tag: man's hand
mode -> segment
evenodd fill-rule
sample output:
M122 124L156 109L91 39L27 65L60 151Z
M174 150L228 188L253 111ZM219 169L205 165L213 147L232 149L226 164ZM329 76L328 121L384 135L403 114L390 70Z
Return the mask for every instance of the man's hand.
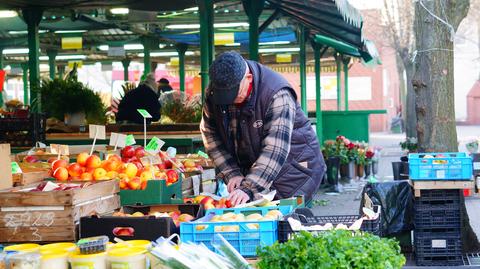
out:
M237 189L230 193L228 199L232 204L232 206L234 206L245 203L250 199L249 195L247 194L243 191L239 189Z
M241 182L245 179L242 177L238 176L230 179L227 185L227 189L229 193L231 193L240 186Z

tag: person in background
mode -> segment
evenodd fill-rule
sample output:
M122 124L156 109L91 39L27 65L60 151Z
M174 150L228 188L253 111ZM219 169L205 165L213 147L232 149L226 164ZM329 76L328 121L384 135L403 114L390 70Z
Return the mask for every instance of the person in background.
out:
M158 121L160 118L160 104L158 100L159 96L158 90L158 86L155 80L154 74L151 73L146 76L145 80L140 83L138 87L126 94L120 102L118 106L118 112L116 116L116 121L119 122L123 121L140 124L143 124L143 117L138 113L137 109L144 109L148 111L152 118L146 120L149 125L153 121Z
M161 78L158 82L158 87L159 93L165 93L171 91L173 91L173 88L170 86L169 81L169 80L165 78Z
M200 127L205 148L219 170L228 187L230 201L235 205L258 199L261 192L276 190L276 199L286 198L303 194L307 203L311 201L314 194L318 189L325 172L325 164L317 137L308 119L298 103L295 91L283 77L260 63L243 59L241 55L235 52L225 52L218 56L209 68L210 83L206 93L202 119Z

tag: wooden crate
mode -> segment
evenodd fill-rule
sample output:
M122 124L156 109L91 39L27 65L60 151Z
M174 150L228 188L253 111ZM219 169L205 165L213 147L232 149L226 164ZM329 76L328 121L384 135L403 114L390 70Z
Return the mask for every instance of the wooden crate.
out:
M442 189L473 189L474 187L474 181L464 181L454 180L450 181L440 180L433 180L431 181L410 181L413 186L415 197L420 197L421 195L421 190Z
M47 171L34 171L32 172L27 172L15 174L12 175L13 185L15 187L20 186L24 186L43 181L44 179L49 177L51 172Z
M73 241L78 239L75 227L81 217L89 215L93 213L102 214L108 214L120 208L120 200L118 195L119 189L118 182L114 180L95 183L82 189L76 189L64 191L36 192L18 192L24 188L33 187L37 184L24 187L19 187L0 191L0 242L6 243L29 242L46 242Z

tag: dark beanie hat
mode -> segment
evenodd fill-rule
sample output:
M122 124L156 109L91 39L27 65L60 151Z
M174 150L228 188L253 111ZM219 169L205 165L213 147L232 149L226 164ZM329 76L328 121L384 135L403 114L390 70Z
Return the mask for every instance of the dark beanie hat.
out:
M246 62L240 54L236 52L231 51L229 52L225 52L216 57L209 70L210 86L210 94L212 95L214 103L220 105L233 104L234 101L238 94L240 83L244 76L246 71Z

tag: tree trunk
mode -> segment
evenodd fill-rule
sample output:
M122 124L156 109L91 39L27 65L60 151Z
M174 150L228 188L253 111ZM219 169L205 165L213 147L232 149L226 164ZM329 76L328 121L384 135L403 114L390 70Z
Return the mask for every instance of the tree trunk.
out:
M417 128L419 152L458 152L455 117L454 100L454 84L453 45L451 34L448 27L430 14L427 10L435 14L454 13L450 10L457 7L451 5L454 0L423 1L415 3L415 26L416 44L415 70L412 83L415 90L416 96ZM427 8L422 7L422 3Z
M397 73L399 80L399 99L401 107L403 124L402 128L403 130L401 131L405 131L405 123L407 122L406 113L405 114L406 108L406 82L404 76L404 71L405 71L404 67L403 62L397 53L396 62L397 69Z
M415 70L412 82L416 95L417 129L419 152L454 152L458 151L455 117L454 100L454 55L451 28L456 31L461 21L466 17L469 7L469 0L440 0L430 1L420 0L415 2L415 21L414 25L416 40L416 55L414 63ZM469 251L478 250L479 246L478 240L471 227L464 202L461 209L463 213L462 239L464 250ZM440 18L448 24L441 22ZM434 18L433 13L439 18Z
M407 93L406 98L406 106L404 112L406 115L406 137L417 137L417 120L416 109L415 104L416 104L415 100L416 98L412 81L414 73L414 66L412 63L410 58L404 59L404 65L406 76Z

